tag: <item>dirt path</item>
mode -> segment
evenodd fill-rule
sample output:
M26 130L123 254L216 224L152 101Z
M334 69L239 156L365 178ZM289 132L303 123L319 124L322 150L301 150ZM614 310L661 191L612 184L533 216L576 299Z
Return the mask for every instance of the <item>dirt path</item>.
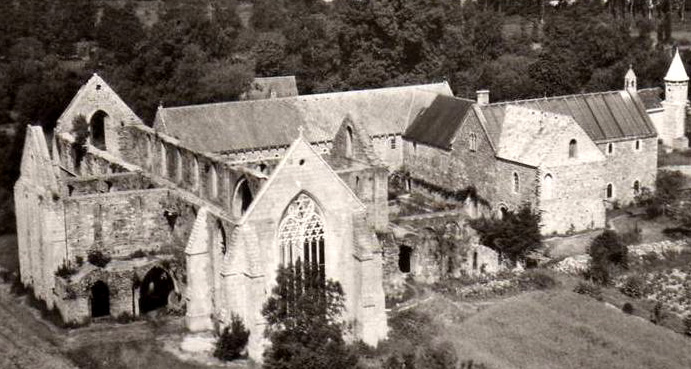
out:
M0 368L15 369L77 369L70 361L62 356L58 347L54 345L46 334L51 335L42 322L37 321L35 317L16 305L14 299L8 295L8 289L4 284L0 289L0 354Z

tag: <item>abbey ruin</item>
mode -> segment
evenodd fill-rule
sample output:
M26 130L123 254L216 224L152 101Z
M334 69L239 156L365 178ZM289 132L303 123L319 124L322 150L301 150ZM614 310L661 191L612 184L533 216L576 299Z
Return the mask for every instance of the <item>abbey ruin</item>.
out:
M372 346L387 336L384 282L405 276L433 282L444 269L456 273L490 273L501 268L496 252L482 245L465 220L481 216L499 216L526 203L542 213L543 234L604 228L606 207L631 202L643 188L654 189L659 141L669 147L688 147L684 133L689 79L677 52L665 78L664 101L660 89L638 89L633 69L626 74L624 90L521 101L489 103L489 91L479 91L476 100L456 98L446 83L298 96L295 87L273 92L268 82L245 96L245 101L176 107L160 107L151 127L143 122L97 74L83 85L58 121L53 135L36 126L28 126L21 167L21 176L15 186L21 281L51 308L56 306L65 321L81 322L102 316L140 315L163 306L176 306L184 311L187 329L196 333L228 324L232 314L240 316L250 330L249 356L259 358L264 347L262 306L275 283L277 266L300 260L318 266L325 276L341 282L346 296L346 320L354 323L354 334ZM393 183L403 192L457 203L456 210L428 216L397 214ZM435 251L443 237L464 245L465 257L452 268L441 267Z

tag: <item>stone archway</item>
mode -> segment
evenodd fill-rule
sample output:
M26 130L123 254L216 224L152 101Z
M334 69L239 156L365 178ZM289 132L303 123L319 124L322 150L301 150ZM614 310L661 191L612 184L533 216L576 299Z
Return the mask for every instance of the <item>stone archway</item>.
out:
M95 318L110 315L110 292L108 287L106 283L99 280L92 285L90 295L91 310L91 314L92 318Z
M139 303L139 312L142 314L167 306L169 300L169 296L174 289L174 283L170 274L161 267L155 266L145 276L142 281L140 286Z

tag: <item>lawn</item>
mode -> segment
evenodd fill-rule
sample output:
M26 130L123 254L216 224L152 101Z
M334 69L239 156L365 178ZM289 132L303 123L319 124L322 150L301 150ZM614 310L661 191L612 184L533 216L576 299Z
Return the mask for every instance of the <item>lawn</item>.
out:
M486 364L491 368L645 368L691 368L691 340L683 336L634 316L626 315L619 310L590 298L572 292L555 290L548 292L532 292L505 300L480 312L457 325L448 325L442 331L448 340L452 341L457 349L459 357L470 359Z

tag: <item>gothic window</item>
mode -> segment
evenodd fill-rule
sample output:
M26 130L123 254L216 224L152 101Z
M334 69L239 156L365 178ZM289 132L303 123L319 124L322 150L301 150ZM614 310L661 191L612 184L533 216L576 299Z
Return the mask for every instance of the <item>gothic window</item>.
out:
M352 129L349 125L346 129L347 133L346 137L345 150L345 156L348 158L352 157L352 151L353 131Z
M607 185L606 190L606 198L610 199L611 198L613 197L613 186L611 183Z
M577 156L577 141L574 139L572 139L569 143L569 158L576 158Z
M469 147L470 151L476 151L477 149L477 138L475 133L471 133L469 139Z
M633 192L634 196L636 196L640 194L640 182L637 180L635 180L633 184Z
M396 149L396 140L395 136L389 139L390 147L392 149Z
M513 191L514 193L518 193L520 189L520 181L519 176L518 174L514 172L513 175Z
M542 192L544 200L545 199L551 199L553 195L553 178L551 174L547 174L544 178Z
M232 206L233 208L233 214L237 217L244 215L253 200L253 196L250 189L248 181L244 178L239 180L234 193Z
M607 146L607 154L609 155L613 154L614 150L614 147L612 143L609 143Z
M194 191L197 191L199 187L199 165L198 160L195 155L192 158L192 166L191 170L192 180L192 186Z
M180 183L182 180L183 169L182 168L182 157L179 149L175 149L175 177L176 183Z
M301 194L289 204L279 227L278 239L282 265L291 265L295 263L299 260L303 263L309 263L318 268L323 277L324 273L325 255L324 248L325 244L324 233L324 222L320 210L314 200L305 194Z
M227 252L227 239L224 227L219 222L217 225L217 240L216 240L218 248L219 249L221 253L225 255Z

